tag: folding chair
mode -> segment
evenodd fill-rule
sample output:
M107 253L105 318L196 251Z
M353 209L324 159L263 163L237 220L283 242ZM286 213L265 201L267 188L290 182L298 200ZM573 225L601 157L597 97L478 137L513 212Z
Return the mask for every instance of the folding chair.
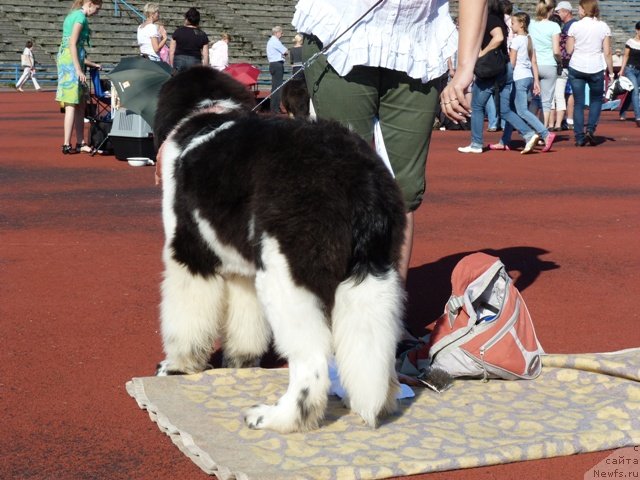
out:
M90 94L86 116L89 120L91 124L90 131L90 142L92 149L91 155L98 153L113 153L113 148L109 139L109 133L111 129L112 121L112 115L111 92L103 86L103 82L100 78L100 71L96 68L90 68Z
M90 68L90 96L87 111L87 118L99 121L111 121L111 95L109 90L104 88L102 80L100 78L100 71L96 68Z

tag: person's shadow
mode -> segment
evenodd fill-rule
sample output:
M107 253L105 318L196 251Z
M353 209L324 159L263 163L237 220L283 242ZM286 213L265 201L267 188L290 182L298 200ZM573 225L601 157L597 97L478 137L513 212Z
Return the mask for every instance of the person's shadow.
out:
M432 323L443 313L444 307L451 294L451 274L456 264L464 257L474 252L462 252L439 259L435 262L410 269L408 274L407 285L408 298L405 325L415 335L421 337L427 333L425 328ZM522 292L537 279L541 272L561 268L555 262L542 260L541 256L550 253L546 250L534 247L518 246L498 250L486 249L480 250L485 253L500 258L510 275L514 280L515 287Z

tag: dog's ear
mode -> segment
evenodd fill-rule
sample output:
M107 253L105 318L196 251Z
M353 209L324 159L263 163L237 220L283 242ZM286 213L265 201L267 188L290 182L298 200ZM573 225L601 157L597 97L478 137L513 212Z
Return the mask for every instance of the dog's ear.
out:
M164 84L159 94L158 105L154 121L154 134L156 147L162 144L173 128L186 116L192 113L197 106L206 100L230 100L239 106L240 110L250 111L255 105L255 96L247 87L235 80L229 75L207 66L196 66L175 75Z

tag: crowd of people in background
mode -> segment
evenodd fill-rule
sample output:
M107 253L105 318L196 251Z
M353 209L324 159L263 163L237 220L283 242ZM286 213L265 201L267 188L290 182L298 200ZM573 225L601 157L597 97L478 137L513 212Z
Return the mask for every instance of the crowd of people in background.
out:
M544 153L550 151L558 131L574 130L576 146L596 145L595 131L599 120L605 83L619 76L626 76L635 88L625 97L619 117L624 121L628 107L633 107L636 123L640 128L640 109L638 93L640 78L640 21L636 26L636 35L613 53L610 27L601 19L597 0L580 0L576 9L569 1L539 0L534 12L524 12L509 0L487 0L489 15L483 32L478 64L499 52L505 67L492 77L481 76L476 72L472 82L463 95L471 105L469 117L445 123L446 115L436 111L437 124L471 130L471 144L457 149L463 153L481 153L487 150L513 150L512 133L517 130L525 142L520 153L527 154L539 146ZM159 3L149 2L143 8L144 20L137 29L137 40L141 54L152 60L168 62L178 72L200 63L222 71L229 67L229 44L233 38L225 32L211 45L207 34L200 27L200 12L190 7L184 16L184 22L170 36L160 20ZM56 97L65 113L63 153L79 152L85 144L80 123L83 116L81 111L87 94L85 65L100 66L86 59L85 46L89 40L88 17L98 12L102 3L98 0L76 0L64 23L63 38L58 56L59 83ZM271 78L270 111L282 114L282 90L286 61L290 64L292 76L303 82L285 91L298 93L304 82L303 51L312 45L321 46L323 42L304 42L303 32L295 35L293 44L289 49L282 42L283 29L276 25L266 44L265 52ZM28 42L21 58L24 71L15 88L20 91L27 80L31 79L37 91L40 87L35 76L36 69L32 42ZM441 91L454 76L458 65L458 52L455 48L446 58L446 72L439 81ZM488 131L504 131L499 141L485 147L483 141L485 117L488 121ZM311 13L334 7L332 3L308 5L306 0L300 0L296 11L307 9ZM366 10L365 2L357 2L351 7L353 11ZM77 147L71 148L71 134L75 127ZM461 2L460 9L469 9L467 2ZM292 102L299 103L297 96Z
M598 145L595 134L603 104L605 85L614 80L618 70L622 76L624 59L630 56L632 64L637 64L632 50L638 40L630 39L625 46L625 55L619 50L618 69L614 70L611 30L601 17L597 0L579 0L576 10L569 1L540 0L531 14L515 8L510 0L489 0L489 14L479 59L500 49L506 54L506 67L492 78L481 77L476 73L471 89L472 112L470 122L471 144L457 149L463 153L481 153L486 150L483 144L484 116L488 117L488 131L505 130L499 143L487 145L490 150L512 150L511 133L515 128L525 140L521 153L529 153L539 146L544 153L550 151L557 131L574 130L575 146ZM638 91L628 94L627 105L637 100ZM625 76L634 76L635 72L633 65ZM493 104L494 98L498 100L496 109ZM624 120L624 109L620 116Z
M194 65L208 65L220 71L229 67L229 43L233 40L229 33L223 32L218 40L209 46L209 36L199 27L200 13L194 6L185 13L184 24L175 30L170 39L160 21L160 9L158 3L148 2L143 9L145 19L137 29L137 38L140 54L152 60L168 62L177 71L182 71ZM283 34L282 26L275 26L266 45L266 57L269 64L269 72L272 78L270 108L271 113L281 113L281 87L284 81L285 60L288 56L291 61L292 73L299 79L304 78L297 73L302 69L302 35L298 34L294 37L294 43L290 51L280 40Z

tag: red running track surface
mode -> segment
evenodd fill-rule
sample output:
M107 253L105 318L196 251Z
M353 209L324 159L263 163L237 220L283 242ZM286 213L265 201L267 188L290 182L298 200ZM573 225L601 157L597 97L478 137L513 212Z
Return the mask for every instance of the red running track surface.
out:
M0 318L1 326L0 397L3 433L0 437L0 478L15 479L140 479L207 478L178 450L126 393L123 384L133 376L151 375L162 354L157 320L163 237L160 210L160 190L154 186L153 168L133 168L111 156L61 155L62 118L51 92L31 93L0 92ZM614 112L604 112L597 134L605 141L597 147L576 148L567 132L562 132L551 153L522 156L517 152L489 152L479 155L458 153L455 148L469 143L469 132L435 131L428 163L428 193L416 216L416 236L408 287L410 296L407 321L416 335L438 316L448 296L451 269L464 254L482 249L501 257L514 277L528 304L542 345L548 352L600 352L640 346L640 253L637 246L640 230L639 130L632 121L621 123ZM609 452L595 453L433 474L429 480L494 479L578 479ZM486 134L485 143L497 141L500 133Z

